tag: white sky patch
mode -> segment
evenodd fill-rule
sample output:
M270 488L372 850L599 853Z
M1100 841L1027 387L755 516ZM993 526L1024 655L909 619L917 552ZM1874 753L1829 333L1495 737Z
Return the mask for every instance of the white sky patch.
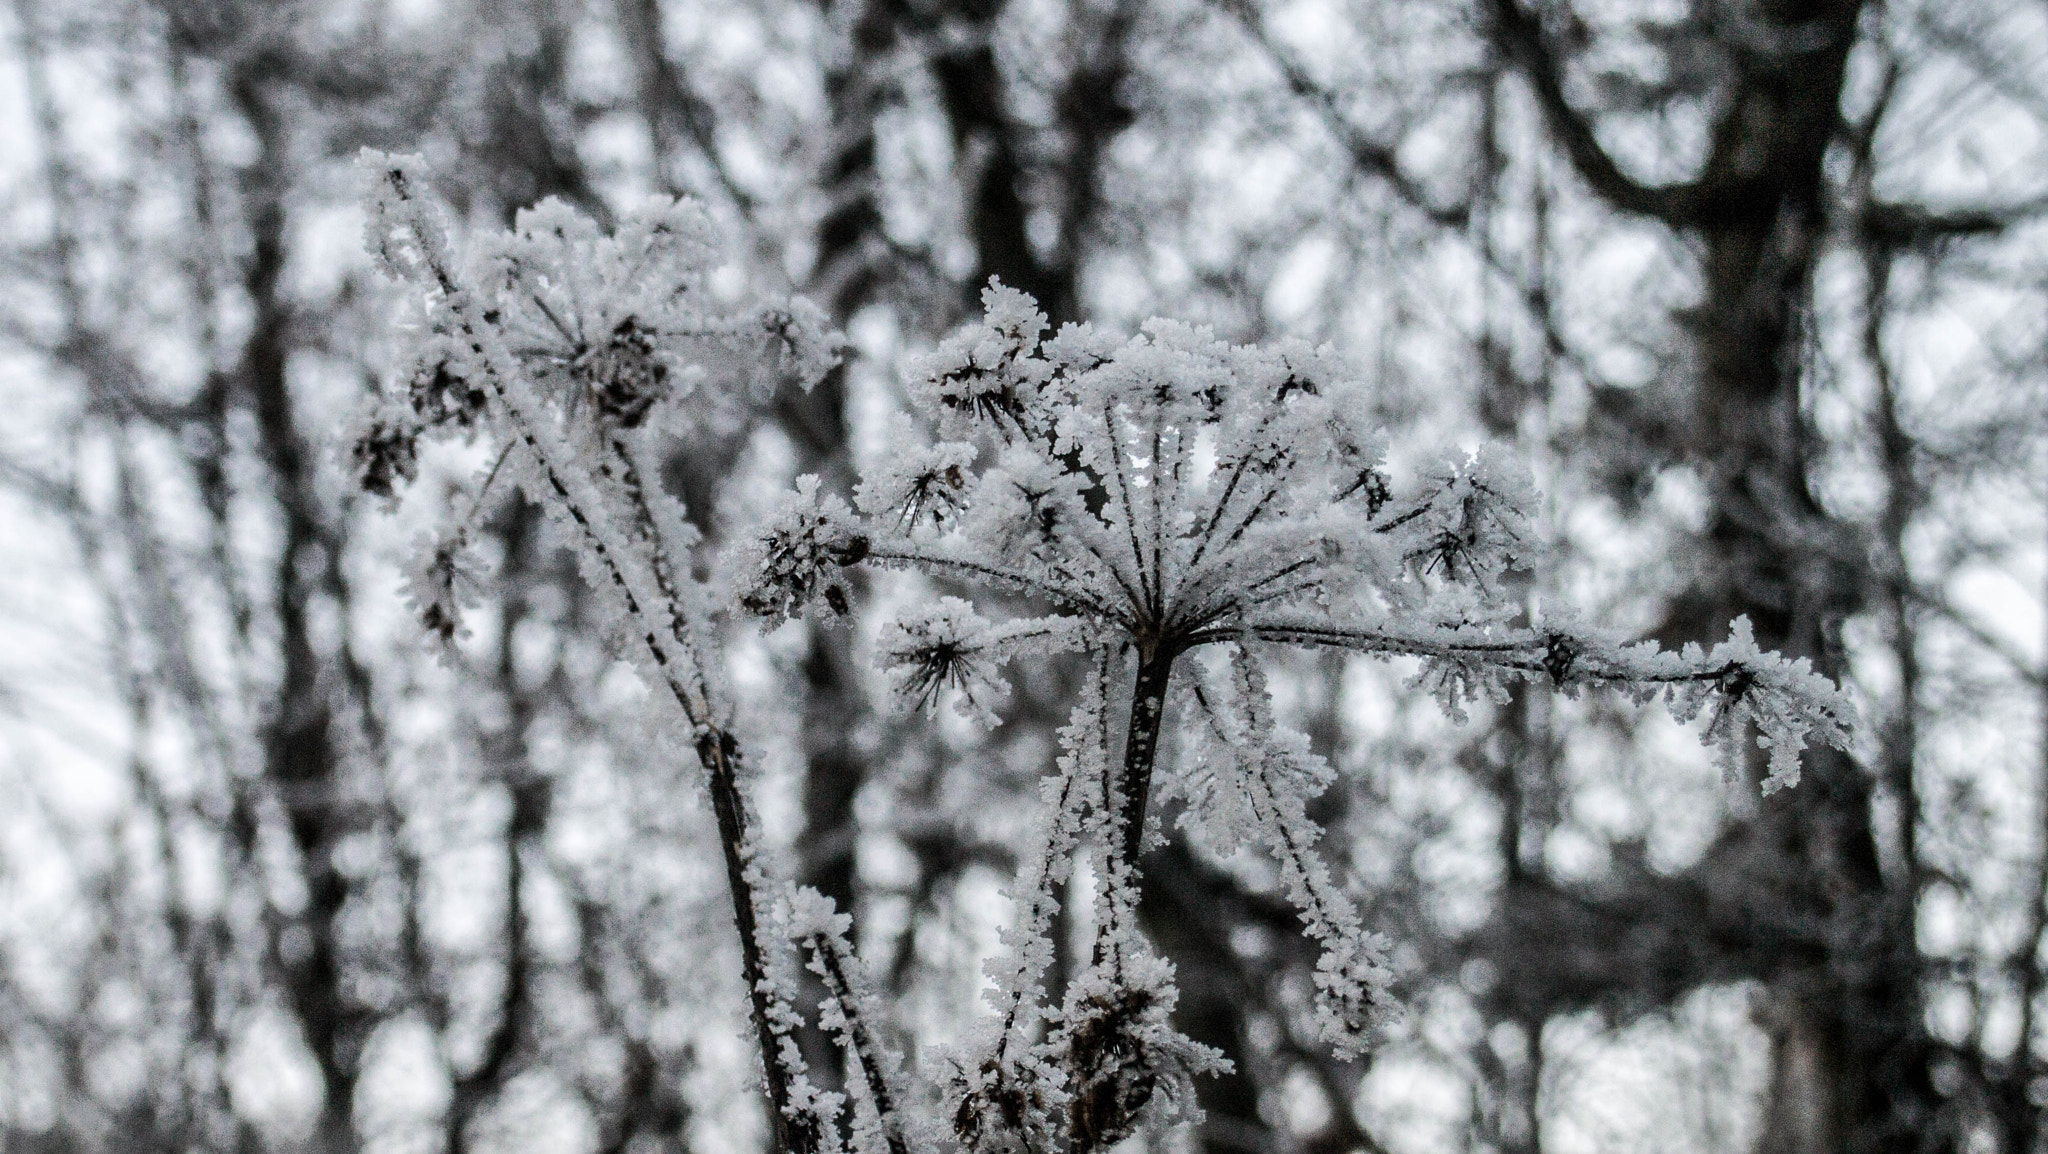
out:
M1282 261L1269 283L1266 299L1268 308L1282 320L1298 320L1306 316L1322 297L1338 250L1327 236L1311 235L1297 244Z

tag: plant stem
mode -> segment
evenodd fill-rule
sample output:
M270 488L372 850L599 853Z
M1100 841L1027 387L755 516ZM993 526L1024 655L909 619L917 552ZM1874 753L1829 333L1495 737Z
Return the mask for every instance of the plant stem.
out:
M1147 803L1164 714L1166 693L1176 650L1163 644L1141 649L1133 692L1121 775L1122 849L1125 861L1135 870L1142 847Z
M574 459L543 434L544 421L520 393L521 369L502 347L489 312L478 314L459 280L445 243L446 221L432 203L421 198L403 170L394 168L385 175L391 189L414 215L405 224L422 254L421 271L451 304L457 336L477 359L483 383L501 406L510 432L530 453L547 487L533 496L558 500L621 600L628 617L639 624L641 641L684 715L696 728L695 750L706 775L720 837L742 954L742 974L761 1054L775 1154L816 1154L824 1145L824 1120L808 1105L793 1109L794 1075L780 1048L790 1011L773 990L759 926L760 870L756 861L750 819L738 779L740 752L736 739L716 723L673 576L660 560L661 550L637 475L632 478L640 531L648 546L653 574L668 602L666 630L653 605L644 604L628 575L631 559L612 547L607 513L588 481L573 470ZM631 466L631 456L615 441L622 464Z
M748 992L750 1013L762 1054L774 1149L780 1154L810 1154L821 1147L816 1118L806 1111L803 1125L793 1130L782 1108L791 1101L789 1076L777 1050L778 1037L768 983L766 961L759 936L754 881L749 875L754 851L749 842L749 819L738 783L739 746L730 733L719 729L707 729L696 739L696 751L706 774L725 863L742 954L742 973Z
M839 1042L857 1061L870 1098L882 1127L889 1154L909 1154L895 1100L886 1076L885 1057L880 1044L870 1028L837 944L831 937L820 934L813 937L809 944L817 958L828 993L837 1003L846 1025Z

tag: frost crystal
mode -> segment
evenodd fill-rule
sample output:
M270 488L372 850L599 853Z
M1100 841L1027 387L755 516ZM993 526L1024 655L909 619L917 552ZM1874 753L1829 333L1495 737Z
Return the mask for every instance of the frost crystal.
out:
M842 570L866 557L867 537L854 529L850 511L837 496L819 494L816 476L800 477L795 491L784 499L753 540L740 550L735 566L745 583L738 593L738 604L756 616L780 620L798 618L823 601L836 617L850 612L849 591Z

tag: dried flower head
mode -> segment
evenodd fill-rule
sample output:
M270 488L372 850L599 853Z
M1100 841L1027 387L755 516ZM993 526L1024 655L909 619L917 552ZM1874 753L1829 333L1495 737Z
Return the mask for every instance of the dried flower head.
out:
M904 429L886 460L863 480L856 493L856 503L867 515L891 522L897 532L909 535L948 530L969 505L968 474L978 451L972 444L947 442L926 446L916 445L911 431Z
M571 374L583 385L601 417L626 429L639 425L656 402L664 398L670 375L669 366L660 358L653 334L631 315L620 320L602 343L590 348L571 364Z
M460 526L422 538L414 551L414 562L407 575L406 598L428 638L442 653L467 634L463 609L476 598L480 584L466 529Z
M908 707L929 711L949 692L956 694L962 714L992 722L995 708L1008 697L1007 687L998 674L998 650L987 625L966 601L949 597L918 607L884 627L879 644L898 700Z
M416 478L418 465L418 443L421 431L415 418L405 411L386 409L370 416L350 445L350 456L358 485L364 492L394 500L402 486Z
M868 538L858 531L850 511L838 497L820 494L816 476L804 476L750 542L740 550L735 566L741 585L736 598L746 613L780 621L802 617L822 600L834 615L842 617L850 611L849 590L844 569L866 558Z

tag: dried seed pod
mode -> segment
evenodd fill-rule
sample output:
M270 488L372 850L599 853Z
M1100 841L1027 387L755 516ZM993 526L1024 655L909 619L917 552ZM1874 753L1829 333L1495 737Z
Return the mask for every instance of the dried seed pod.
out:
M1068 1106L1070 1126L1078 1148L1097 1149L1120 1142L1135 1130L1159 1083L1158 1057L1146 1043L1144 1021L1156 1002L1152 990L1124 986L1087 999L1068 1039L1067 1064L1074 1088Z
M624 429L638 427L654 404L666 396L669 368L657 355L654 334L630 315L616 324L606 341L582 354L573 367L574 376L586 387L597 412Z

